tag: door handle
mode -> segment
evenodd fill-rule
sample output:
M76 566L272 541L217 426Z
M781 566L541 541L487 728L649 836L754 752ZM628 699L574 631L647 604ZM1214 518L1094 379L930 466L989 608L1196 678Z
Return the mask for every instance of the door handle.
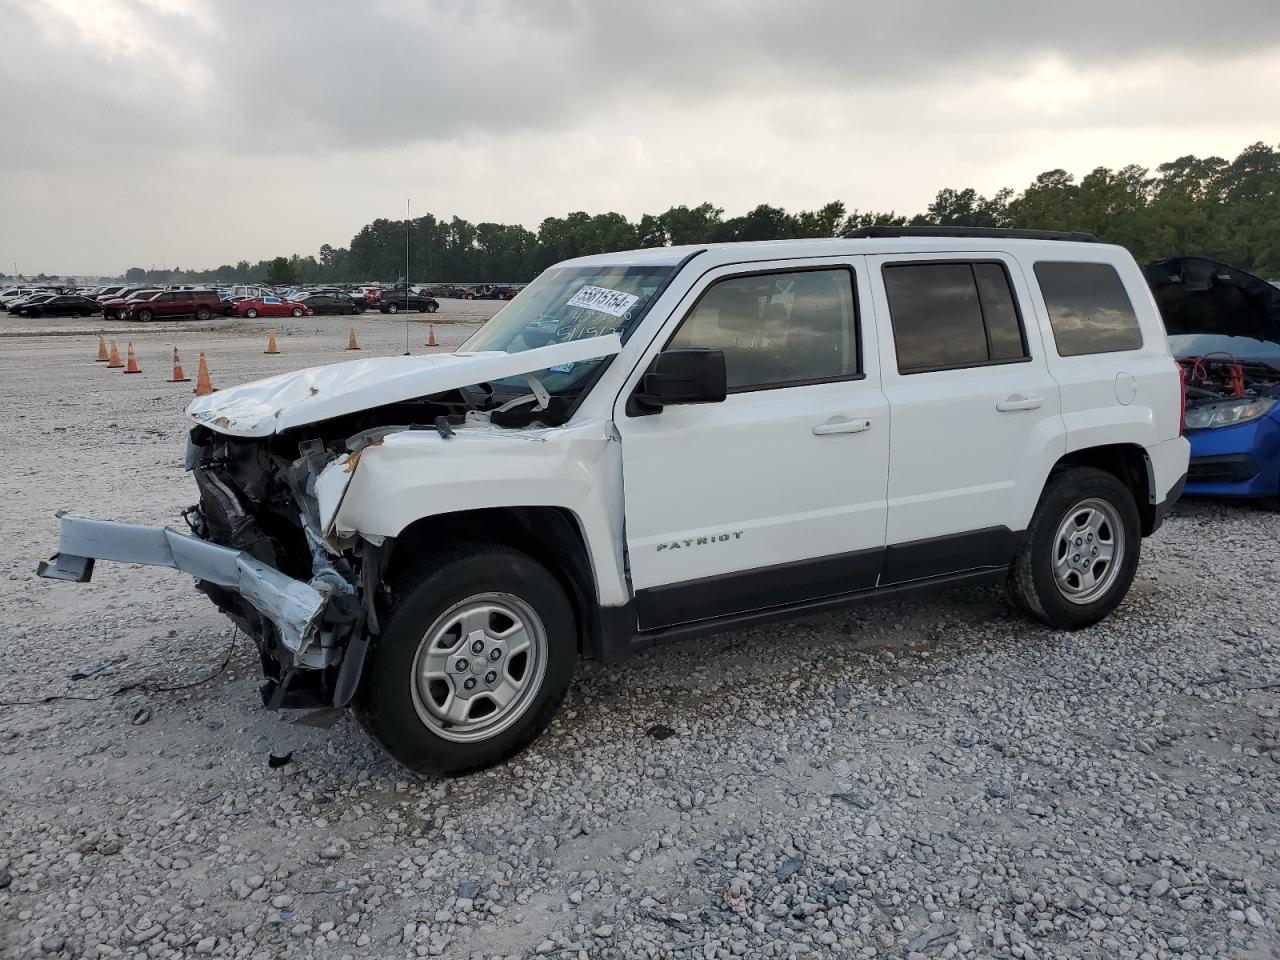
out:
M819 436L836 434L865 432L871 428L871 421L867 419L852 419L840 417L815 425L812 429L813 434Z
M1040 397L1025 397L1019 394L1014 394L1002 401L996 402L995 409L999 412L1009 412L1033 410L1043 406L1044 400Z

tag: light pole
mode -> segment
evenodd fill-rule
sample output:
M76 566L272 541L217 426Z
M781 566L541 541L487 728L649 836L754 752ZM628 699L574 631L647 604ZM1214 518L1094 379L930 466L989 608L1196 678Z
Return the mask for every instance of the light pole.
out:
M410 355L409 344L409 319L408 314L409 298L410 231L411 227L410 208L410 199L406 198L405 247L405 267L404 282L405 304L405 350L404 355Z

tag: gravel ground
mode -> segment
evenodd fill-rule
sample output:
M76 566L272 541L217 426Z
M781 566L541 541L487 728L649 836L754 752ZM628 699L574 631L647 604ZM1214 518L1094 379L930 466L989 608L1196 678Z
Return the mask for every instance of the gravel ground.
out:
M197 350L207 350L215 384L232 384L308 363L345 360L347 317L280 322L281 357L267 357L261 324L167 325L132 330L144 374L126 378L92 363L97 341L83 321L0 322L0 401L8 442L0 528L0 701L68 698L45 704L0 707L0 954L16 957L726 957L1275 957L1280 951L1280 673L1279 516L1243 507L1187 502L1149 542L1129 601L1105 624L1076 634L1054 633L1015 618L994 589L897 602L655 650L618 667L583 666L556 723L533 748L507 766L453 782L413 779L376 752L345 712L269 715L258 709L256 656L182 574L104 564L88 586L37 581L33 563L54 551L57 508L175 526L195 492L180 467L189 386L163 383L173 342L193 375ZM457 345L494 306L445 302L435 328L445 346ZM404 323L369 316L355 322L367 353L402 352ZM420 353L426 325L414 320L410 344Z

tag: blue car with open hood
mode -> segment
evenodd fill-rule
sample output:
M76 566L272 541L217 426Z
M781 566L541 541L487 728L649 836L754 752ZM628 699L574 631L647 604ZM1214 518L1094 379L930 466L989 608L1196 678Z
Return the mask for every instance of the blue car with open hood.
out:
M1280 288L1234 267L1206 258L1178 257L1157 261L1143 270L1163 316L1171 348L1184 371L1185 385L1184 429L1191 445L1191 457L1185 494L1199 496L1254 498L1273 508L1280 508Z

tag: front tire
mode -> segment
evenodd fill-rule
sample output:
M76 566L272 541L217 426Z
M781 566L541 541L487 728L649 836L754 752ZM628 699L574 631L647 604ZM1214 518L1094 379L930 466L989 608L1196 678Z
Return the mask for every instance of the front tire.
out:
M147 323L153 319L154 315L152 311L144 309L138 312L137 317L140 322Z
M248 308L245 313L246 318L252 319L256 319L258 316L258 311L253 308Z
M298 318L302 316L303 312L301 308L294 307L290 314L295 318Z
M212 315L210 310L206 307L200 307L196 313L196 318L200 321L208 321Z
M398 311L398 305L395 303L391 303L387 305L387 312L391 314L396 314Z
M1054 628L1073 630L1091 625L1105 618L1122 602L1135 576L1141 545L1140 517L1130 489L1113 475L1093 467L1068 467L1052 473L1009 573L1007 586L1011 601L1023 612Z
M577 661L577 629L572 607L556 577L529 556L506 546L476 544L455 547L405 575L382 633L369 652L355 701L356 715L367 733L400 764L421 773L453 777L497 764L520 752L546 728L567 692Z

